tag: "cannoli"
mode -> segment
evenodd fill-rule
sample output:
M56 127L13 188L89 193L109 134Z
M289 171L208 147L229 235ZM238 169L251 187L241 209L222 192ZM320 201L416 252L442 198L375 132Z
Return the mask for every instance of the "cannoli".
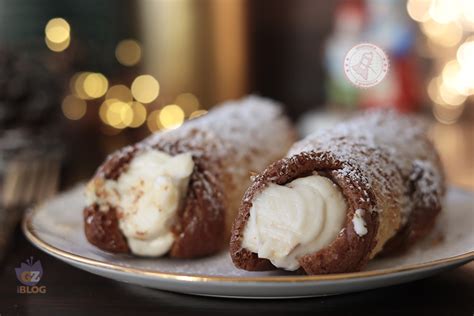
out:
M441 209L441 200L444 193L444 177L437 153L425 134L425 126L419 118L401 115L389 110L377 110L362 115L324 131L313 134L293 145L286 157L270 165L260 174L256 176L245 194L233 227L230 245L230 253L235 266L247 270L268 270L277 268L309 274L320 274L353 272L362 269L368 261L382 251L388 253L401 250L424 236L432 229L437 215Z
M141 256L155 257L167 254L176 258L191 258L212 254L228 244L231 226L237 212L242 196L249 184L250 172L261 171L270 162L283 157L294 140L295 134L289 121L283 114L280 106L269 100L254 96L250 96L239 101L232 101L217 107L202 117L188 121L178 129L157 133L134 145L126 147L110 155L88 184L86 190L86 206L84 212L85 234L89 242L101 249L115 253L129 253Z

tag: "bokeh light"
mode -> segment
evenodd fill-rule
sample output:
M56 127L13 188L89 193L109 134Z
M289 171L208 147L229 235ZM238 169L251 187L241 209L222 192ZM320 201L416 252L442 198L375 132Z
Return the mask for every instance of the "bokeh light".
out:
M429 11L431 3L431 0L408 0L407 3L407 11L410 17L414 20L420 22L425 22L429 20L430 18Z
M168 129L173 129L178 127L182 125L184 121L185 116L184 112L178 105L172 104L170 105L166 105L159 113L159 121L163 127L163 128Z
M106 94L106 99L115 99L119 100L123 102L130 103L133 101L133 97L131 92L129 88L127 86L123 85L115 85L111 87L110 87Z
M467 40L461 45L460 46L457 51L457 59L459 63L460 64L464 67L470 69L468 70L474 71L474 38L472 37Z
M447 124L455 123L461 115L465 106L466 99L474 94L474 37L468 38L461 44L464 37L474 29L474 1L470 0L408 0L406 6L408 14L413 20L420 22L420 29L428 39L427 46L436 62L438 68L442 71L429 82L427 89L428 94L433 103L433 114L438 121ZM457 56L452 56L455 51Z
M432 0L429 10L429 14L431 18L435 21L439 23L444 24L457 20L461 14L461 8L457 2L453 0Z
M158 97L160 88L158 81L154 77L150 75L140 75L134 80L131 86L132 96L138 101L142 103L149 103L153 101Z
M191 115L191 114L199 109L199 102L196 96L191 93L184 93L177 96L174 103L180 106L184 112L186 117Z
M467 23L471 24L471 29L472 29L474 22L474 1L470 0L461 0L462 10L463 17L467 20Z
M99 73L88 73L85 77L83 81L83 85L82 89L87 97L93 99L101 97L105 94L108 88L108 80L103 74Z
M443 103L443 101L440 96L439 93L439 87L441 86L442 82L442 81L441 77L436 77L432 79L428 85L428 90L427 88L428 95L433 102L439 104Z
M463 104L466 99L466 96L461 94L457 93L457 91L452 89L443 82L440 86L439 89L439 94L445 105L452 106L458 106L462 104Z
M129 127L135 128L139 127L146 121L147 115L147 111L144 105L138 102L133 102L131 107L133 112L133 119L131 123L130 122Z
M452 124L457 122L462 113L464 109L464 106L450 107L442 106L444 105L435 104L433 107L433 114L437 121L444 124Z
M52 51L57 52L61 52L68 48L70 44L70 38L69 38L65 41L61 43L57 43L51 42L46 36L45 38L45 42L47 47Z
M147 122L148 130L149 128L150 132L154 132L158 131L163 128L163 127L160 122L159 117L160 110L154 110L148 115Z
M457 22L451 22L446 24L442 24L435 22L437 21L429 20L422 23L421 28L422 32L434 43L445 47L451 47L457 44L461 41L463 32L461 25Z
M117 59L120 64L127 66L132 66L137 64L141 60L142 50L140 44L135 40L131 39L127 39L119 42L116 48L115 53Z
M134 114L131 106L127 103L117 99L106 99L102 104L99 110L99 115L102 121L106 124L111 126L115 128L122 129L132 124Z
M64 98L64 99L61 105L62 111L65 117L71 120L78 120L82 118L85 114L86 113L87 105L85 101L73 95L69 95Z
M78 97L82 99L87 100L89 96L85 93L84 88L84 82L89 73L87 72L79 72L74 74L71 78L69 82L70 89L73 94Z
M71 77L69 84L71 92L78 97L84 100L95 99L103 96L106 92L109 84L107 79L104 75L100 73L86 72L78 72Z
M64 51L68 47L70 43L70 26L68 22L62 18L54 18L49 20L45 27L45 42L48 48L53 51L58 52Z
M460 64L454 59L446 63L442 71L442 75L443 83L446 87L455 92L459 94L465 95L469 95L469 84L472 84L472 81L469 81L469 76L471 79L474 74L469 74L466 70L461 68Z

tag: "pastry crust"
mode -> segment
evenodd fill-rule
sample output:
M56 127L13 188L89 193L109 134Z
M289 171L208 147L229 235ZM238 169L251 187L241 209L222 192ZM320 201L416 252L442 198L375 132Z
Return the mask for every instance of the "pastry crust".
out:
M173 156L183 153L191 153L194 165L185 199L177 213L177 219L172 228L175 240L168 254L173 258L193 258L208 255L219 251L228 243L230 228L235 217L243 194L250 182L249 177L250 171L262 170L268 163L283 156L294 140L295 134L291 125L279 106L268 100L256 97L248 97L242 101L231 102L218 107L202 118L189 121L178 129L153 135L139 143L125 148L111 155L99 169L91 182L97 195L101 194L101 183L107 180L117 180L134 156L145 150L153 149L161 151ZM112 248L107 245L116 243L120 236L124 238L117 225L101 238L95 237L95 232L104 229L101 221L88 222L86 216L85 221L85 232L89 241L101 249L113 252L130 251L124 248ZM86 210L94 209L94 206L88 206ZM117 212L112 208L105 212ZM89 215L91 211L84 211Z
M389 111L377 111L340 125L326 132L314 134L295 144L289 152L287 157L272 164L259 175L255 177L252 184L246 192L234 225L230 245L230 251L233 262L237 267L248 270L266 270L275 268L269 260L262 258L242 247L243 233L249 217L252 202L269 183L283 185L297 178L308 176L315 172L332 180L340 189L347 202L348 208L343 228L334 241L319 251L300 257L299 261L302 271L309 274L339 273L357 271L363 268L367 262L385 248L384 253L393 252L409 245L426 235L430 231L441 208L441 199L444 192L444 179L436 152L424 133L419 121L411 117L405 117ZM356 233L352 220L357 209L365 210L362 217L366 225L367 233L361 236Z

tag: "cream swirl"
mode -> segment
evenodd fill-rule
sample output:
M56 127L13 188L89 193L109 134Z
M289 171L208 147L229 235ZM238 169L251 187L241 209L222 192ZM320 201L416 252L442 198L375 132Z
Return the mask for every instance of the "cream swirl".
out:
M174 241L174 236L170 229L176 220L178 209L186 195L190 176L194 166L192 156L188 153L172 156L157 150L150 149L138 153L131 161L128 167L117 180L107 180L101 184L92 182L88 189L89 202L114 207L118 213L119 227L126 238L132 254L145 256L159 256L168 252ZM97 185L103 185L99 189ZM107 207L101 209L107 211Z
M295 270L299 268L298 258L307 254L313 253L328 245L336 238L342 227L346 214L347 206L344 198L338 187L328 178L316 174L296 179L285 185L270 184L254 199L249 218L243 233L242 247L258 254L259 257L269 259L274 266L288 270Z

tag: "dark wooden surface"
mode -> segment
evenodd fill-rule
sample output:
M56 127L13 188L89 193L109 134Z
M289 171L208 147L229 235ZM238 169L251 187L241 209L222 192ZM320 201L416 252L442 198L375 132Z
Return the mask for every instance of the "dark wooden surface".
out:
M96 314L107 315L111 314L118 315L238 315L242 316L267 314L274 315L292 314L308 312L314 315L372 315L376 314L387 315L474 315L474 262L430 278L405 284L358 293L329 297L287 300L240 300L197 297L149 289L114 281L90 274L65 264L31 246L18 230L14 243L1 267L0 278L0 315L91 315ZM44 274L39 285L46 285L47 294L16 294L17 283L14 268L31 256L41 260L44 270Z

